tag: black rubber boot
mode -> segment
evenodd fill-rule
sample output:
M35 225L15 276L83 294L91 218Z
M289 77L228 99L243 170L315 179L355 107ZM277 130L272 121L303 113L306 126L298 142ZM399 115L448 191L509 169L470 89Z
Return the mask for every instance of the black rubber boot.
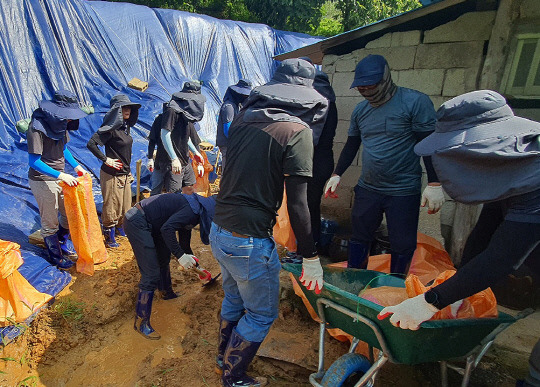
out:
M146 338L153 340L157 340L162 337L154 330L150 324L150 318L151 314L154 291L144 291L139 289L138 298L136 308L136 314L134 324L134 329Z
M391 253L391 266L390 273L398 276L403 277L407 275L409 268L414 253L404 254Z
M160 279L158 289L160 293L163 300L167 300L177 298L178 296L173 290L169 263L164 267L160 267Z
M63 257L60 243L57 234L54 234L44 238L45 243L48 251L48 257L47 261L53 265L57 266L59 269L66 270L72 267L75 264L72 261Z
M348 253L348 261L347 266L348 268L363 269L367 268L368 261L370 248L370 243L359 242L357 241L349 240Z
M218 353L216 357L216 372L221 375L223 372L223 361L224 355L230 339L233 329L237 326L238 322L231 322L224 319L220 317L219 338L218 349Z
M59 229L57 232L58 238L60 243L62 255L66 258L76 258L77 256L74 246L70 238L70 233L69 229L66 229L59 225Z
M236 329L233 330L224 355L223 364L222 384L226 387L245 387L250 386L257 387L261 386L260 382L246 375L247 368L255 356L257 351L261 344L261 342L251 342L246 340L237 333Z
M115 227L110 227L112 228L105 228L104 227L103 232L105 239L105 246L109 248L116 248L120 245L116 242L115 237Z

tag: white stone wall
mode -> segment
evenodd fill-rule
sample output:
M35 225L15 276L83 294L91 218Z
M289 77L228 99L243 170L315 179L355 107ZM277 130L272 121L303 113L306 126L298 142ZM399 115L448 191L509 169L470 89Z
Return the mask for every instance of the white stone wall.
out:
M380 54L386 58L392 71L392 76L397 85L418 90L430 96L436 109L445 101L460 94L477 89L485 55L484 51L490 38L496 15L496 11L467 13L453 21L428 31L413 31L389 33L369 43L363 48L342 56L326 55L323 60L323 69L328 75L336 93L339 122L334 143L334 150L336 163L346 139L352 112L356 104L363 99L356 90L350 88L354 75L354 69L359 60L370 54ZM323 213L336 213L336 209L352 208L353 189L360 175L361 160L358 156L343 176L338 191L339 199L323 200Z

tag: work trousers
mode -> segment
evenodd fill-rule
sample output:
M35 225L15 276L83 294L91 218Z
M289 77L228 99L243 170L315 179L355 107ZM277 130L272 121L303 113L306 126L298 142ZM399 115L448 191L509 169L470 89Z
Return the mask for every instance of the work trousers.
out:
M134 180L132 174L113 176L100 169L100 181L103 199L103 206L101 218L102 222L104 228L111 228L115 226L121 226L123 223L124 214L132 207L132 197L131 184Z
M416 248L418 223L420 203L420 194L404 196L394 196L384 195L356 186L354 203L352 211L352 241L368 244L372 242L376 232L382 221L384 212L386 219L388 232L392 253L412 256Z
M141 276L139 284L139 288L144 291L153 291L158 288L160 277L160 268L169 265L171 253L158 233L153 233L152 226L148 223L144 214L138 208L134 207L126 212L124 223L124 229L133 250Z
M271 326L278 315L279 293L279 274L281 267L274 240L270 238L239 237L213 223L210 234L210 242L213 254L221 266L223 288L225 295L222 303L221 316L225 321L238 322L236 329L239 335L251 342L262 342L267 335Z
M43 238L53 235L57 232L60 224L63 228L68 229L68 221L66 215L64 204L64 199L63 192L57 181L45 181L29 179L29 185L38 205L41 221L41 234Z
M176 174L172 173L171 165L160 164L159 169L155 169L152 173L151 182L151 196L161 194L162 192L169 193L180 192L184 186L193 186L196 182L196 177L191 164L183 167L180 174Z

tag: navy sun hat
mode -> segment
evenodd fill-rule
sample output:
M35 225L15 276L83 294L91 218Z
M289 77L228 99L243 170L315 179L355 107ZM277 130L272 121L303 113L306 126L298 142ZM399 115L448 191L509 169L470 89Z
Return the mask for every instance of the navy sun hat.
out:
M360 86L367 86L374 85L378 83L382 80L387 62L383 56L379 55L368 55L357 64L355 70L355 76L350 88L354 88Z
M73 92L66 90L56 90L52 100L43 100L39 102L39 107L44 110L60 118L65 119L78 120L88 115L80 108L78 98Z
M235 85L229 86L232 90L241 95L248 96L251 92L252 88L252 84L250 80L240 79Z

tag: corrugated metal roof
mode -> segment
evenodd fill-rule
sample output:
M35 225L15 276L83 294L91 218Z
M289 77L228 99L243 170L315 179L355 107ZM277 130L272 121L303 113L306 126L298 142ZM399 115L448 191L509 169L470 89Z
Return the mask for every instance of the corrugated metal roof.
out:
M342 55L364 47L368 42L376 39L389 32L416 30L428 30L453 20L465 13L480 10L497 9L498 0L422 0L430 4L414 10L361 27L320 41L316 43L275 57L276 60L305 56L310 57L314 63L321 64L325 54L333 54Z

